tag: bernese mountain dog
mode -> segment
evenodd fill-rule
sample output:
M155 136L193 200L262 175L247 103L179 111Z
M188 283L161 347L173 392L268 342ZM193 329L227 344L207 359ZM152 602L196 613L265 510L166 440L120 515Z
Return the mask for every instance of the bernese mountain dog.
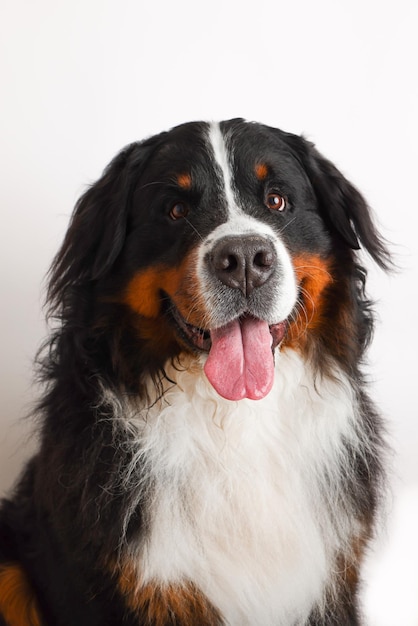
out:
M39 419L39 450L27 466L13 493L1 503L0 523L0 623L9 626L342 626L362 623L358 597L361 564L373 531L383 485L385 448L382 421L367 393L362 361L373 329L373 311L365 291L366 271L359 257L360 246L385 270L391 263L386 243L376 229L367 204L355 187L305 139L261 124L235 119L219 123L189 122L123 149L78 201L67 234L50 270L48 296L51 335L37 359L45 390L36 412Z

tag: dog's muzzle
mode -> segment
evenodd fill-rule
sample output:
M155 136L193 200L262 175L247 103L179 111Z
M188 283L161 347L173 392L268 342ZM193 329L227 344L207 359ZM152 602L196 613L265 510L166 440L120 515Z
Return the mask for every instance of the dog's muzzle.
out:
M276 306L280 298L280 287L283 269L273 237L254 232L225 234L217 239L207 242L204 260L204 272L208 310L214 322L210 329L210 350L205 366L205 375L220 395L229 400L238 400L244 398L261 399L271 390L274 378L274 350L283 340L287 326L286 317L276 313Z

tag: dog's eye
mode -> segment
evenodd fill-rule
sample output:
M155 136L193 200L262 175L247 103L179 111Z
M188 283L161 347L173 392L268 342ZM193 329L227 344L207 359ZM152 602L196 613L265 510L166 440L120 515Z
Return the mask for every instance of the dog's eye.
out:
M174 204L171 209L169 213L171 219L176 220L186 217L189 211L188 205L182 202L177 202L179 203Z
M272 192L267 195L265 203L267 208L278 211L283 211L286 207L286 199L282 196L276 192Z

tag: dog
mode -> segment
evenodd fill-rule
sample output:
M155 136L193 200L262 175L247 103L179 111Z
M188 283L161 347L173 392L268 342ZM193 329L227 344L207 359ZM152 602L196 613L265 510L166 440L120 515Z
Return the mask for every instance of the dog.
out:
M373 307L365 291L366 273L360 247L384 270L391 264L387 243L377 230L364 197L307 139L265 125L235 119L218 123L190 122L124 148L78 201L61 248L51 266L47 298L52 333L36 359L46 389L37 407L40 443L11 496L2 502L0 517L0 624L10 626L169 626L341 626L361 623L358 595L361 563L373 534L384 485L384 423L368 395L362 364L373 331Z

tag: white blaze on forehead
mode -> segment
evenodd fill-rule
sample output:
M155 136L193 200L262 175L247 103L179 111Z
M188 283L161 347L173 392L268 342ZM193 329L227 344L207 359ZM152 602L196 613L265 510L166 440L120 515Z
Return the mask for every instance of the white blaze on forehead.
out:
M204 295L212 323L218 326L218 308L219 296L214 288L213 281L206 268L205 258L217 241L225 237L232 236L258 235L267 239L274 245L280 269L280 279L271 282L272 301L267 319L270 324L276 323L288 317L297 299L297 287L293 268L289 253L283 241L270 225L259 219L246 213L239 205L234 192L232 165L232 156L221 130L219 123L212 123L209 127L208 138L215 162L218 166L222 175L222 188L227 204L227 220L216 227L200 244L198 254L198 275L202 283L201 290Z
M215 163L219 170L219 181L222 186L221 192L224 196L227 204L227 220L219 225L200 243L198 254L198 270L197 274L201 282L201 291L204 295L211 326L216 327L225 324L225 312L220 303L217 283L208 270L206 260L217 241L227 237L243 237L247 235L256 235L264 238L272 243L276 252L279 271L275 279L271 281L271 302L268 310L262 315L269 324L274 324L287 318L295 304L297 296L297 286L290 256L283 241L270 225L246 212L239 204L239 200L234 192L231 149L228 145L218 123L213 123L209 125L208 141Z
M219 123L211 123L209 130L209 140L211 148L212 148L215 160L222 173L223 179L224 191L228 206L228 212L230 217L235 214L243 214L236 202L233 191L233 177L231 167L231 156L228 152L224 136L222 133Z

